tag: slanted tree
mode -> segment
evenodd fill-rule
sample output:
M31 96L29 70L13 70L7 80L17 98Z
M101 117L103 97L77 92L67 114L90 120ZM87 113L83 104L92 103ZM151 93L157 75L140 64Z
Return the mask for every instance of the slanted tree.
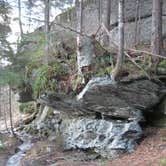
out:
M115 81L117 80L121 71L123 63L124 51L124 0L119 0L119 12L118 16L119 14L118 21L119 36L119 40L118 51L117 60L115 68L112 73L112 80Z
M152 27L151 44L151 52L154 54L160 55L162 50L162 0L153 0L152 11ZM151 60L151 65L152 65L151 67L154 72L158 71L157 70L157 67L159 62L159 58L157 57L152 57Z

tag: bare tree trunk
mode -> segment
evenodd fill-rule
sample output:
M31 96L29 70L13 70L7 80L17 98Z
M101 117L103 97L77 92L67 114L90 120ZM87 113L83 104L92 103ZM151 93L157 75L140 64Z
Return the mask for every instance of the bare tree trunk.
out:
M152 15L152 28L151 45L151 51L153 54L157 54L160 55L162 50L162 0L153 0ZM159 58L153 57L152 57L151 61L151 65L154 65L152 66L151 66L155 72L157 71L157 67L159 62Z
M49 24L50 20L50 0L44 0L45 6L44 16L45 20L45 24L44 28L45 34L45 43L46 41L45 48L44 62L47 66L48 63L49 51L49 40L50 40L49 36L50 28Z
M106 8L107 6L106 13L106 17L104 21L104 23L105 27L109 30L107 31L110 31L110 25L111 11L111 0L107 0ZM103 39L103 42L104 46L108 47L109 45L109 36L106 34Z
M99 28L102 24L102 0L98 0L98 22ZM102 37L102 33L99 33L99 41L101 41Z
M30 7L29 12L28 25L28 29L30 33L31 30L31 21L32 11Z
M101 1L103 0L98 0L98 15L99 25L103 24L102 23L102 2Z
M135 38L134 40L135 44L135 48L138 44L138 34L139 36L138 29L138 22L139 16L140 4L140 0L136 0L136 7L135 20Z
M11 132L13 136L14 134L13 126L12 115L12 93L10 85L9 87L9 110L10 120Z
M18 10L19 16L19 20L20 34L22 40L23 34L22 21L21 16L22 18L21 11L21 0L18 0Z
M4 115L3 115L4 117L6 131L8 132L8 125L7 125L7 109L6 109L6 105L4 104L3 113ZM5 103L5 102L4 102Z
M3 116L5 124L6 131L8 132L7 118L7 112L8 108L7 110L8 101L7 98L9 97L4 95L8 94L5 90L7 89L4 88L2 93L3 97ZM6 100L7 100L7 101L6 102Z
M0 119L2 115L2 111L3 113L2 108L3 110L2 105L3 101L2 102L3 97L2 94L3 96L2 91L2 87L0 85Z
M119 17L118 21L119 35L119 40L118 53L117 62L115 68L112 73L112 80L115 81L117 80L118 76L121 71L123 63L124 51L124 0L119 0Z
M78 73L80 75L82 75L81 66L80 67L81 53L81 35L79 33L82 33L83 19L83 0L76 0L76 5L77 21L77 31L79 32L77 35L77 57Z

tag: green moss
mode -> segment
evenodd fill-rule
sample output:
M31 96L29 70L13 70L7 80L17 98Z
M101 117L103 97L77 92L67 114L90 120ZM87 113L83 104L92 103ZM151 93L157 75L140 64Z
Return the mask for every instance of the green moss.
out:
M0 140L0 151L4 151L5 147L5 146L2 140Z
M48 65L49 66L43 65L38 69L37 76L35 82L34 81L32 88L33 86L33 97L36 98L40 95L44 93L44 92L53 91L57 91L58 87L57 86L57 81L56 77L60 77L58 76L66 74L67 71L65 71L62 65L60 65L62 64L58 62L54 62Z
M165 59L161 61L159 65L161 67L166 68L166 59Z
M110 75L110 73L111 73L113 68L110 66L107 67L99 69L95 75L98 77L101 77L106 75Z
M49 108L49 109L46 116L45 120L49 118L53 115L54 109L50 107Z
M165 159L161 159L160 162L162 165L162 166L166 166L166 159L164 158Z
M33 102L30 102L26 103L21 103L19 106L19 111L22 113L32 113L36 111L35 108L35 106Z
M74 89L74 92L77 88L79 84L80 85L81 84L83 80L82 81L83 78L82 77L78 75L75 79L73 79L71 83L73 91Z

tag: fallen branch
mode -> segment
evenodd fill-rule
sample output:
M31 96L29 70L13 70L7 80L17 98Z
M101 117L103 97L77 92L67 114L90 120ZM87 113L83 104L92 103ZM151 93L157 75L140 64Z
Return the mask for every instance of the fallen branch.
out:
M126 50L133 52L142 53L149 55L158 57L164 59L166 59L166 56L163 56L155 54L152 53L147 51L142 50L130 49L132 48Z
M152 79L151 78L145 70L132 59L132 57L130 57L130 56L125 50L124 53L129 59L132 63L136 65L139 69L143 71L144 73L148 78L148 79Z
M70 27L66 26L63 26L65 25L52 21L54 22L50 22L50 27L55 24L56 25L68 30L73 32L77 34L80 34L81 36L85 36L90 38L91 37L86 34L82 33L81 33L74 29ZM31 18L32 20L42 22L44 23L46 21L42 20L35 18ZM26 16L25 18L27 18Z
M87 35L87 34L79 32L76 30L67 26L65 26L59 23L55 22L54 22L50 25L54 24L63 28L71 31L82 36L85 36L89 38L91 37Z
M94 33L95 38L97 34L100 30L101 29L101 25L100 25L97 30L95 34Z

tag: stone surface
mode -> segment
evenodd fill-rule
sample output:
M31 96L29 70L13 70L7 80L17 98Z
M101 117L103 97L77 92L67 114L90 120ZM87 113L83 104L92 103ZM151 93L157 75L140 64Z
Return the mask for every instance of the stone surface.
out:
M165 128L166 126L166 97L160 102L162 103L158 103L160 104L153 108L154 111L147 115L148 120L151 125L157 127Z
M137 140L141 137L142 133L142 131L140 127L137 122L132 122L128 123L113 121L98 120L94 119L82 118L84 119L75 119L70 121L69 126L66 126L64 132L64 143L65 149L94 149L95 152L100 154L101 156L109 158L113 158L117 157L123 153L126 152L133 152L136 145Z
M139 30L138 34L139 42L140 44L149 42L151 38L151 25L152 5L152 1L150 0L140 0L140 14L141 20L139 24ZM99 27L99 12L98 8L99 2L98 0L87 0L84 5L83 14L84 12L83 23L83 29L85 33L91 35L96 33L96 32ZM135 26L136 4L136 0L126 0L125 3L125 43L126 47L131 47L135 45L135 40L134 42L135 34ZM112 41L109 45L114 46L113 42L117 43L118 35L117 31L118 13L118 1L116 0L111 0L111 16L110 20L111 24L113 27L110 32L111 36L111 41ZM54 22L58 22L66 26L73 27L71 28L76 29L76 13L74 7L73 9L66 12L57 16ZM103 0L102 3L102 19L104 23L106 18L107 0ZM166 24L165 18L166 10L166 1L163 1L163 33L165 37L166 32L165 28ZM58 27L56 24L51 29L59 32L63 34L63 28ZM105 33L102 29L99 34L101 36L105 35Z
M146 112L151 111L152 107L156 106L161 100L164 96L164 93L162 93L163 87L149 80L144 79L140 79L133 81L127 82L122 82L118 84L114 84L111 79L112 78L106 77L99 77L91 79L82 91L77 97L77 99L69 99L61 97L57 94L42 96L42 102L50 106L59 111L74 117L92 115L94 116L99 115L99 118L127 120L130 121L140 121L143 119L142 115L142 111Z
M89 82L83 90L77 97L78 102L80 102L82 107L86 110L91 111L97 112L104 116L109 116L113 118L132 119L141 119L141 115L140 110L143 111L147 111L151 109L153 107L158 104L163 96L160 92L162 88L157 84L151 81L144 79L142 79L130 82L115 84L112 83L110 78L102 77L104 78L94 78L91 80Z
M82 149L86 150L90 149L102 156L108 158L115 158L126 152L132 152L136 146L138 141L142 135L142 131L139 123L144 121L143 112L148 113L164 98L165 92L162 90L165 88L154 82L143 78L130 81L124 81L117 84L112 81L110 77L97 77L90 80L83 90L77 97L77 99L68 99L58 96L58 94L49 94L41 98L45 100L45 104L50 106L57 110L44 122L44 126L48 126L46 131L44 127L40 129L44 131L48 134L55 132L55 137L51 134L50 139L61 143L57 143L64 145L64 148L69 150L76 149Z

